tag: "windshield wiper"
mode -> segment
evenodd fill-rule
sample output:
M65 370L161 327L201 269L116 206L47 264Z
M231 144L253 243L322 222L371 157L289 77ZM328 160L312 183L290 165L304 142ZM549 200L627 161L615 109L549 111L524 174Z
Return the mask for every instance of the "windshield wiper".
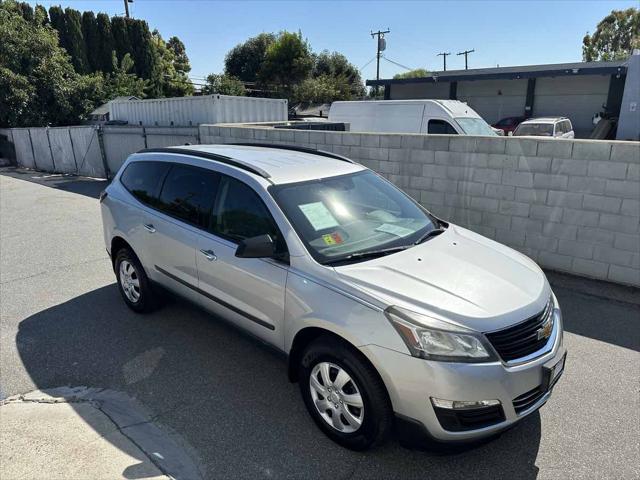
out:
M405 245L401 246L393 247L383 249L366 251L362 252L357 252L338 259L332 260L324 263L324 265L333 265L344 262L348 262L353 260L357 260L369 258L373 258L378 257L405 250L414 245Z
M446 229L440 227L429 231L422 235L414 244L415 245L422 243L428 239L440 234L446 231Z

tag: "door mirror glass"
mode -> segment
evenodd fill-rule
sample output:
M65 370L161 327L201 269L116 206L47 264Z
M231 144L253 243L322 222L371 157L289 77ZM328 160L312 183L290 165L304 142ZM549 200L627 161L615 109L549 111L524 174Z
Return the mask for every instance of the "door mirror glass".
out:
M271 236L267 234L261 235L241 240L236 251L235 256L241 258L270 258L275 256L275 244Z

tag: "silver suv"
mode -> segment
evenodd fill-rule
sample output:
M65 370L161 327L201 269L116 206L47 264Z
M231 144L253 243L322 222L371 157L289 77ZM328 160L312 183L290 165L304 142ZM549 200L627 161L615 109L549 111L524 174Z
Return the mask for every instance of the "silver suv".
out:
M562 342L562 318L558 303L541 269L523 254L436 217L382 177L347 158L332 153L279 145L209 145L143 150L128 159L100 199L105 239L124 302L137 313L154 310L164 289L183 296L287 354L289 379L298 383L306 407L318 426L332 439L349 448L361 450L382 442L395 425L402 439L421 443L464 442L494 435L540 408L547 400L564 367L565 351Z

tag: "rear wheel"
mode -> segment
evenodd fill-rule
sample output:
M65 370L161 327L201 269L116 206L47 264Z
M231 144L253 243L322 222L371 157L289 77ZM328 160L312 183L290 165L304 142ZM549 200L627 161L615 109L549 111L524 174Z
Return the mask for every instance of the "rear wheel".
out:
M307 349L301 359L299 381L301 391L306 407L316 423L331 439L348 448L355 450L364 450L384 442L390 432L393 421L393 414L385 387L373 367L348 345L341 341L327 336L313 342Z
M143 313L151 311L156 307L156 300L153 290L144 270L138 259L130 249L125 247L119 250L116 255L115 262L115 271L119 290L127 306L138 313Z

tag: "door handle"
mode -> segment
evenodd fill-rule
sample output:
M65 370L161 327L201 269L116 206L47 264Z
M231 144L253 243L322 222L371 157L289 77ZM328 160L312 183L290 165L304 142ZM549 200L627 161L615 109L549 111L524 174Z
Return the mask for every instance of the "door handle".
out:
M214 261L217 260L217 256L215 254L212 250L207 250L201 249L200 252L204 255L206 259L210 261Z
M150 233L155 233L156 231L155 227L151 224L143 224L144 228Z

